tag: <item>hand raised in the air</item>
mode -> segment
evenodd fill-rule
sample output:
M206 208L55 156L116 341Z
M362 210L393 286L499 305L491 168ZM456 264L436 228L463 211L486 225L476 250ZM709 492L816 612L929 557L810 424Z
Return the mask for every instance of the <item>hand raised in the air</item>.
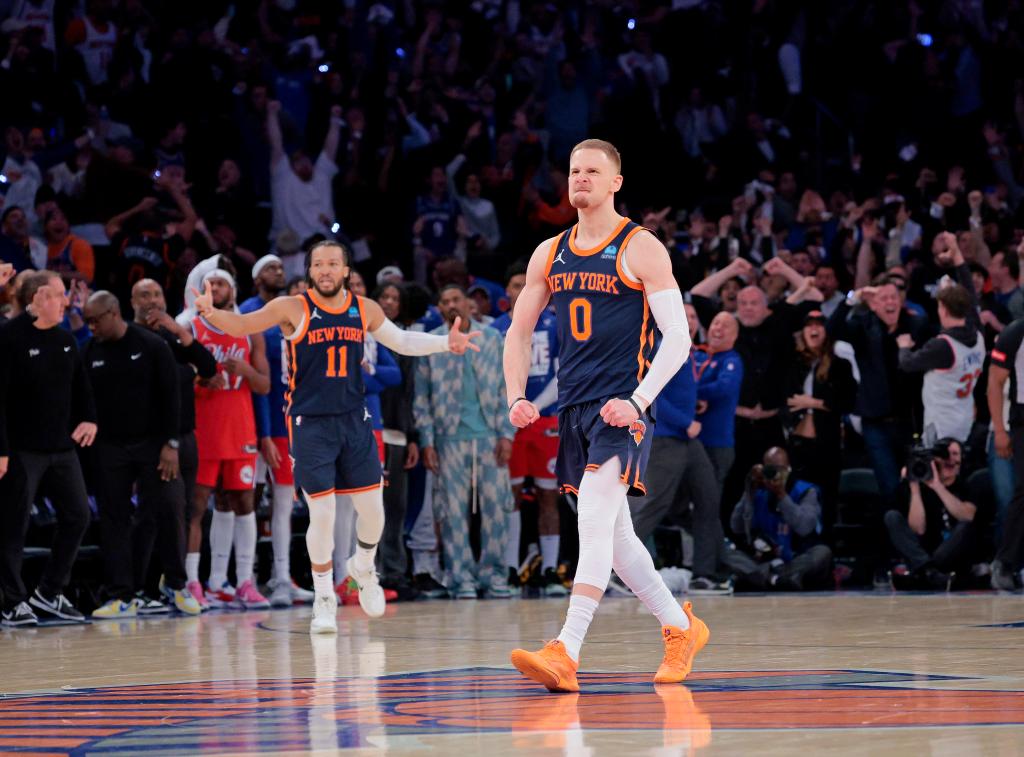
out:
M196 288L192 287L192 291L196 296L193 306L199 315L205 317L209 315L215 309L213 304L212 295L212 286L210 281L204 282L204 290L201 294Z
M448 343L449 351L458 355L464 354L468 348L479 353L480 347L471 341L482 335L482 331L472 331L467 333L463 333L460 328L461 322L461 317L456 316L448 336Z

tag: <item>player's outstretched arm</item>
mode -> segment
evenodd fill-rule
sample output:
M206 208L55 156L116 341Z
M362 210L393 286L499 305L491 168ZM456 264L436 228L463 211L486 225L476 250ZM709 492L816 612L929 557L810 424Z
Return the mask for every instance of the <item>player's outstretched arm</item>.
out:
M193 288L196 298L194 305L195 310L212 325L231 336L239 337L260 333L276 325L280 325L286 336L290 336L301 324L305 311L299 297L280 297L272 300L259 310L246 314L216 308L213 304L210 282L206 282L203 294Z
M631 400L609 400L601 411L603 419L612 426L627 426L639 417L638 409L645 410L652 404L657 396L688 358L692 343L689 333L681 292L672 274L670 258L662 243L650 233L642 232L634 238L627 250L626 263L629 270L643 285L650 308L662 336L662 341L645 377L632 395Z
M528 264L525 287L517 298L511 325L506 334L503 361L510 421L517 427L524 428L539 418L539 412L535 404L525 399L525 389L531 359L532 335L538 320L550 297L550 291L546 278L546 265L553 240L547 240L535 249Z
M379 304L370 299L360 297L367 331L380 343L397 353L412 356L420 356L449 351L455 354L462 354L469 350L480 352L479 347L471 340L481 337L481 331L462 332L460 328L461 319L457 317L448 335L428 334L400 329L385 316Z

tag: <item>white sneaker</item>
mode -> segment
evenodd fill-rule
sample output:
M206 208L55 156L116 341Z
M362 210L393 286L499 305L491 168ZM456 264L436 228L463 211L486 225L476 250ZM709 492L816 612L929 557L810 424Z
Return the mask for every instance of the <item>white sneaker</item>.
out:
M337 599L333 592L329 595L317 596L314 602L310 627L310 634L337 634Z
M271 581L267 588L271 588L269 599L271 607L277 608L290 607L292 604L292 594L290 586L287 583L278 581Z
M359 601L362 608L369 617L376 618L384 615L386 603L383 590L379 583L379 579L374 568L364 572L359 572L354 555L346 561L346 569L350 578L356 582L359 592Z

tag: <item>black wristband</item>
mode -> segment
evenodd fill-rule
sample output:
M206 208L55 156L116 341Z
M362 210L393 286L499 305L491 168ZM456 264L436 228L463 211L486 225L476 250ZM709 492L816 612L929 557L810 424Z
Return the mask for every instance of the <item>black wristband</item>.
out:
M637 403L633 399L632 397L628 397L627 400L637 410L638 414L638 418L642 418L643 412Z
M517 398L509 405L509 411L511 411L514 406L520 401L527 400L526 396L522 396Z

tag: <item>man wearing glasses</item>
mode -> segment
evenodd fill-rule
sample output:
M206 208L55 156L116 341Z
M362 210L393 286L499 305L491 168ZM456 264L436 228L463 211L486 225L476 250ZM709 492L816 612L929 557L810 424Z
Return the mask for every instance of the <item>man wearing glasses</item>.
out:
M178 462L180 399L175 360L169 347L159 336L134 323L127 323L122 317L118 300L111 292L98 291L88 299L83 317L94 337L84 346L83 358L94 392L101 431L95 456L102 545L106 572L106 602L92 613L95 619L121 618L168 611L160 602L147 598L144 589L145 570L139 554L133 554L133 513L138 523L155 520L158 527L158 545L166 586L173 594L178 610L197 616L201 608L186 588L183 541L185 500ZM139 498L137 514L130 498L137 484Z

